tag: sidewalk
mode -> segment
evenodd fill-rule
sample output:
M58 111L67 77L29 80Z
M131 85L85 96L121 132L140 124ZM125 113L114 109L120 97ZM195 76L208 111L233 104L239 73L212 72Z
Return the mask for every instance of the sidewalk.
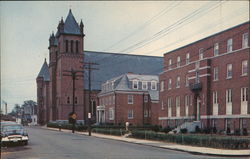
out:
M242 157L246 156L250 156L250 149L246 150L235 150L223 149L219 149L203 147L198 147L194 146L182 145L173 143L161 142L162 141L145 140L132 138L128 138L123 136L119 136L107 135L95 133L94 134L92 131L91 136L100 138L116 140L132 143L150 146L155 147L162 148L179 151L182 151L190 153L196 153L206 155L225 156L242 156ZM76 134L79 134L88 136L88 132L79 132L75 131ZM51 130L59 131L59 129L55 128L41 127L43 128ZM71 130L67 130L63 129L60 131L70 133L72 132Z

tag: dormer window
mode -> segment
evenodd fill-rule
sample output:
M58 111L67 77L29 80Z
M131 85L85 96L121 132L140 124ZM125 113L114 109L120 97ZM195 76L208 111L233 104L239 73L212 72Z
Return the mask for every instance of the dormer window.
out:
M133 80L133 89L138 89L138 80Z
M148 88L147 81L142 81L142 88L143 90L147 90Z
M151 90L156 90L157 89L157 85L156 87L157 83L156 81L151 81Z

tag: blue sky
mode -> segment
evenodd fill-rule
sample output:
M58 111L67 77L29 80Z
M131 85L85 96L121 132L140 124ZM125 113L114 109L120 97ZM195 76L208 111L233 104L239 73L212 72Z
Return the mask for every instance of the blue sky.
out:
M36 101L36 77L44 61L44 58L48 57L48 39L52 31L56 32L57 25L62 16L65 20L70 7L78 23L82 18L85 28L84 50L136 54L162 56L166 52L231 27L249 20L249 1L230 1L224 2L214 1L174 1L159 1L155 2L145 1L139 1L135 2L129 1L99 1L92 2L78 1L72 2L68 1L56 2L57 1L49 2L44 1L40 2L31 1L23 2L4 2L0 1L0 10L1 22L0 26L1 40L1 100L5 100L8 104L10 112L15 103L20 104L25 100L31 99ZM178 21L183 22L179 25ZM186 21L181 21L186 18Z

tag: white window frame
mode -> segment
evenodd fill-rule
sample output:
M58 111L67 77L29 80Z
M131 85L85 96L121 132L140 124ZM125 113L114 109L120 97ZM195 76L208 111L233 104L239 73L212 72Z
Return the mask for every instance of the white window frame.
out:
M133 109L129 110L128 111L128 119L133 119L134 117Z
M199 50L199 60L202 60L204 57L204 50L205 49L201 48Z
M184 76L186 77L185 86L188 87L189 85L189 76L188 75Z
M214 70L213 75L213 81L218 81L219 79L219 68L218 67L214 67L213 72Z
M171 108L172 106L172 98L170 96L168 99L168 108Z
M185 95L185 105L186 107L190 105L189 95Z
M168 90L171 90L172 88L172 81L171 77L168 81Z
M233 39L231 38L227 40L227 52L232 52L233 50Z
M232 89L227 89L226 92L226 103L232 103Z
M248 33L244 33L242 36L242 48L247 48L248 47L248 43L249 35Z
M161 110L164 110L164 102L162 100L161 105Z
M247 102L248 100L248 95L249 97L248 91L248 87L242 87L241 90L241 102Z
M169 59L168 62L168 67L170 71L172 68L172 59Z
M161 85L160 92L163 92L164 90L164 81L161 81Z
M155 81L151 81L151 90L157 90L157 82ZM155 86L155 88L152 87Z
M233 68L232 64L227 64L227 79L231 79L233 75ZM230 72L231 72L231 73L230 74Z
M176 81L176 88L180 88L180 80L181 82L180 76L177 76Z
M213 93L213 104L218 104L218 93L219 92L215 91Z
M214 46L214 56L218 56L219 54L219 43L215 43Z
M139 81L137 80L133 80L132 83L133 86L131 87L134 89L139 89ZM136 87L135 88L135 86L136 86Z
M146 81L142 81L142 88L143 90L147 90L148 88L148 82ZM147 87L144 87L145 86Z
M114 108L109 108L109 120L114 120Z
M188 52L186 55L186 64L189 64L190 62L190 54Z
M244 60L243 62L242 60L242 76L247 76L248 74L248 60Z
M128 95L128 104L133 104L133 95Z
M181 59L179 55L177 58L177 67L178 69L181 65Z

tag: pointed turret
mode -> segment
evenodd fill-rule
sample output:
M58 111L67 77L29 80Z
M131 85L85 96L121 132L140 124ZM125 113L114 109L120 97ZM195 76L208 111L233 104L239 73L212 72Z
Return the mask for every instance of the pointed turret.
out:
M38 78L43 78L44 81L50 81L49 73L49 69L46 59L46 57L43 65L37 77Z

